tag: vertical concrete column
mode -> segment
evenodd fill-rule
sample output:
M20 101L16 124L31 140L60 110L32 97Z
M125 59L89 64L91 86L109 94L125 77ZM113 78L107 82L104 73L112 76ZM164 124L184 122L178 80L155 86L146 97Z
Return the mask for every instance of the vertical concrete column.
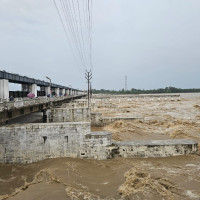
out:
M37 84L22 84L22 91L32 93L36 94L35 95L36 98L37 96Z
M55 95L58 96L59 96L60 89L59 88L55 88Z
M9 97L9 81L5 79L0 79L0 98L3 99L8 99Z
M50 86L48 86L44 88L45 90L45 94L46 96L51 94Z
M30 93L34 93L36 98L37 96L37 84L30 84L29 87L29 91Z
M65 89L61 89L61 92L64 97L65 94Z
M68 89L65 89L65 94L68 95Z

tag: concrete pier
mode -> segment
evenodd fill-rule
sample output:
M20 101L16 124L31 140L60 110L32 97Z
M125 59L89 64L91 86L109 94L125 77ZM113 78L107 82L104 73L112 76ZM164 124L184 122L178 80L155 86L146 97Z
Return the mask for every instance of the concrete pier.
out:
M20 124L9 126L4 126L0 127L0 163L31 163L49 158L66 157L74 157L96 159L105 159L117 157L134 158L162 157L183 155L196 153L198 150L198 143L193 140L166 140L144 141L119 141L121 142L112 141L112 137L111 133L105 132L90 132L90 122L69 122L65 123L49 123L27 124Z
M119 156L129 158L133 158L140 157L138 158L159 157L163 157L174 156L190 154L196 153L198 150L198 145L197 141L193 140L181 139L175 140L158 140L138 141L124 141L114 142L115 145L119 147Z
M8 99L9 97L9 81L5 79L0 79L0 99Z

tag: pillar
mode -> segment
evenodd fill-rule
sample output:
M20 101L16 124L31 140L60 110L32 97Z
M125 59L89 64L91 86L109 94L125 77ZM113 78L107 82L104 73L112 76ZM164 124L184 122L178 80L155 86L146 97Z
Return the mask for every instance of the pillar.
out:
M61 89L61 92L64 97L65 94L65 89Z
M58 96L59 96L59 93L60 89L59 88L55 88L55 95Z
M8 99L9 97L9 81L5 79L0 79L0 98L3 99Z
M22 84L22 91L32 93L36 94L35 95L36 98L37 96L37 84Z
M36 98L37 96L37 84L30 84L29 87L29 91L30 93L34 93Z
M65 89L65 94L68 95L68 89Z
M50 86L48 86L44 88L45 90L45 94L46 96L51 94Z

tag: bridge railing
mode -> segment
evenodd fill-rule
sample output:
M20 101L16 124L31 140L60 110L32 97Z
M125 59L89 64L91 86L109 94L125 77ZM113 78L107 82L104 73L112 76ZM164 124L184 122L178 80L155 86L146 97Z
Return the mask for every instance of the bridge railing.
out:
M6 110L19 109L25 107L33 106L34 105L47 103L52 102L60 101L66 99L72 98L81 95L76 95L74 96L65 96L49 97L45 97L30 99L26 98L16 99L12 101L8 101L0 102L0 112L4 112L2 111Z

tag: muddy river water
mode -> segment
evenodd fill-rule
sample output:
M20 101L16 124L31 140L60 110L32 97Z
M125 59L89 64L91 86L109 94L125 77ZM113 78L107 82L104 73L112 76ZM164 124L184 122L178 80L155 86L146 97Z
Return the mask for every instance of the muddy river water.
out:
M96 160L68 158L64 158L50 159L31 164L23 165L0 164L0 200L6 199L13 200L48 200L101 199L146 199L150 200L171 199L183 200L192 199L200 199L200 155L193 155L162 158L129 159L121 158L100 161ZM126 98L107 100L102 100L117 106L114 108L109 108L101 104L94 108L96 112L102 112L104 116L121 116L126 117L139 116L143 118L138 120L130 121L118 121L105 127L99 128L92 127L92 130L96 131L105 130L113 133L113 140L136 140L181 138L196 139L200 144L200 94L196 94L190 95L182 94L180 99L172 99L170 98L161 100L155 99L148 100L132 99Z

